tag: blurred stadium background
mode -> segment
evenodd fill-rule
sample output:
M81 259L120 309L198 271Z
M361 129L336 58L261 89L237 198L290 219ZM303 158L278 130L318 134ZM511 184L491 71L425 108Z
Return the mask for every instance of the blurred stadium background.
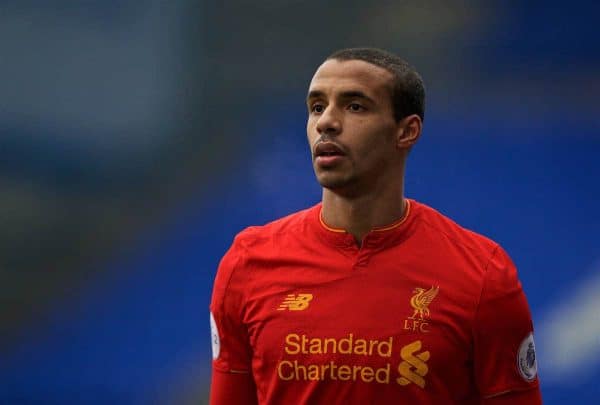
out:
M407 195L432 205L464 225L500 241L516 261L534 316L543 393L546 404L598 403L600 362L600 42L598 31L599 2L383 1L369 3L354 1L160 1L156 0L78 1L2 0L0 6L0 404L129 404L206 402L210 372L210 346L207 308L216 265L237 231L248 225L262 223L319 201L320 191L312 175L305 139L305 91L315 67L335 48L366 45L390 49L405 57L422 72L429 91L424 137L412 154L407 175Z

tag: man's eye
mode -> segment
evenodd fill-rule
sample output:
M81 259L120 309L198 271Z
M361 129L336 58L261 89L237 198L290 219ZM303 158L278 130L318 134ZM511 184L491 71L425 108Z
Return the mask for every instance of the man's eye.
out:
M311 107L311 112L320 113L322 113L324 110L325 109L323 105L319 104L316 104Z
M352 111L356 112L364 110L364 107L361 105L357 103L352 103L350 104L349 104L348 108Z

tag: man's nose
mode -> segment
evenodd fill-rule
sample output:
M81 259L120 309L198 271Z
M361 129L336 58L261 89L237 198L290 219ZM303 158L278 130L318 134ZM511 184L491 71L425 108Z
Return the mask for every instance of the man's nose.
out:
M317 132L320 134L336 135L340 133L342 129L342 124L341 120L333 106L328 106L319 117L316 126Z

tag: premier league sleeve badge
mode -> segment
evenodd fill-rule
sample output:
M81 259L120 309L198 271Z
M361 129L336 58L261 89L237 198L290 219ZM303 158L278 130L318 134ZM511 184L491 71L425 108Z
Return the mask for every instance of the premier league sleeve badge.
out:
M535 346L533 337L533 333L530 333L522 342L519 347L517 359L519 372L522 378L529 382L535 380L537 373L537 363L535 350Z

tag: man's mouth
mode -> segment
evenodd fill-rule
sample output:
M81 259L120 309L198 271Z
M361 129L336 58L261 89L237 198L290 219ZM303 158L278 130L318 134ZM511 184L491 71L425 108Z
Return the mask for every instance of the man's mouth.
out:
M345 154L341 148L337 145L331 142L321 142L316 145L314 150L315 162L318 166L325 169L332 168L339 163L344 158Z
M321 142L316 145L314 152L315 157L324 157L337 156L341 156L345 155L341 148L337 145L331 142Z

